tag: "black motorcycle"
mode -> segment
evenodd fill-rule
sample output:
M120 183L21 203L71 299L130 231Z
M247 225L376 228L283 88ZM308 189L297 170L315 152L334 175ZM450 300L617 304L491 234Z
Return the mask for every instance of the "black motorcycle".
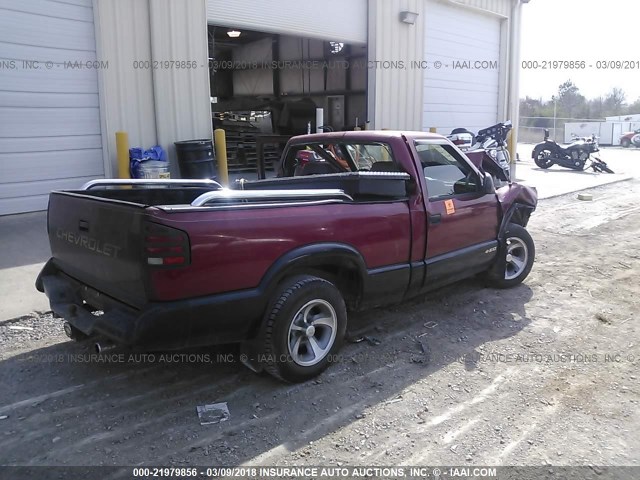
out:
M590 163L587 168L591 168L596 172L614 173L607 165L606 163L597 157L590 156L599 150L597 139L595 135L585 138L575 138L573 142L566 147L559 146L555 141L549 140L549 130L545 129L545 135L544 142L537 144L532 152L532 156L537 166L543 169L547 169L556 164L563 167L579 171L583 171L589 160Z

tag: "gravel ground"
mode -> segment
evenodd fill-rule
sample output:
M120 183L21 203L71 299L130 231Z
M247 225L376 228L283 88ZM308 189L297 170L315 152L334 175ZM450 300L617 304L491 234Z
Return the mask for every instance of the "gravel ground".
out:
M36 313L0 324L0 351L5 352L11 350L19 350L32 348L34 342L46 341L64 341L68 339L61 328L61 323L60 319L54 319L52 312L38 314Z
M300 385L283 385L266 376L253 374L237 363L233 347L166 354L92 356L90 342L74 343L65 338L59 320L45 314L0 325L0 465L230 465L345 465L593 465L640 465L640 387L638 383L640 276L640 182L635 181L594 189L594 202L580 202L572 195L542 201L529 226L537 246L537 261L526 283L509 291L486 290L477 280L462 282L401 306L362 313L353 321L369 326L364 341L345 345L340 361L316 379ZM226 401L231 418L219 424L200 426L195 406ZM596 466L588 471L602 478Z

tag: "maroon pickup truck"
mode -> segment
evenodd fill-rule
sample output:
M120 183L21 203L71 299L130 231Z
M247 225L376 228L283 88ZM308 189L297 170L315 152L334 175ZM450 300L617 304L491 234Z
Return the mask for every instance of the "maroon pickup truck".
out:
M255 370L265 370L285 381L302 381L320 373L342 344L347 326L347 313L402 301L466 277L482 273L491 285L504 288L518 285L527 277L534 261L534 244L525 227L538 202L535 189L513 183L496 190L492 179L441 135L415 132L364 131L308 135L292 138L285 147L276 178L238 182L229 190L212 181L185 180L159 181L95 180L79 190L51 192L48 213L48 232L53 256L37 278L36 287L49 297L52 310L65 320L65 332L74 339L97 338L97 351L112 347L156 349L178 348L240 342L243 362Z

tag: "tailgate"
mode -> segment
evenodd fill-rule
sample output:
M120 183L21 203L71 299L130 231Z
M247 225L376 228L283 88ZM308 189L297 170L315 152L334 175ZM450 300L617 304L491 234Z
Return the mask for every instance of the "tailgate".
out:
M48 230L52 254L55 264L65 273L94 289L135 307L140 307L145 304L147 299L146 284L146 271L144 263L143 247L144 237L143 232L145 213L144 207L128 203L108 201L89 196L56 192L50 195L48 218Z

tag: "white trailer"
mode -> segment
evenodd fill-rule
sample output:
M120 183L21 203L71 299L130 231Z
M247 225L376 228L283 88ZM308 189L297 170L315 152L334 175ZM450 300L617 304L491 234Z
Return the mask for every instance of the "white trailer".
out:
M640 115L637 115L638 119L634 121L620 121L565 123L565 134L564 139L565 143L570 143L573 139L573 135L581 137L586 137L595 134L599 139L599 143L603 145L620 145L620 138L623 134L634 130L640 128Z

